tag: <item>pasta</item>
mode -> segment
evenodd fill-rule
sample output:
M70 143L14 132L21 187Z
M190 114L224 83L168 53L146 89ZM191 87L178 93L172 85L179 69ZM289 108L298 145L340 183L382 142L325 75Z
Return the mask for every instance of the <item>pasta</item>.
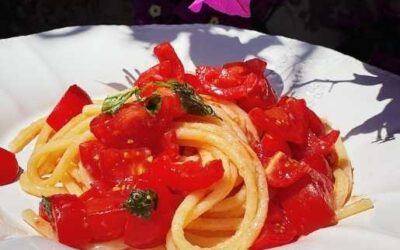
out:
M20 132L10 145L11 152L18 153L36 138L34 148L28 162L26 171L20 176L20 186L25 192L38 197L50 197L61 194L70 194L76 197L84 196L93 191L93 185L98 179L85 161L80 146L85 143L100 140L92 125L106 116L111 119L119 115L104 115L105 108L114 109L116 105L108 107L110 101L123 101L116 109L145 106L152 115L144 114L149 120L154 118L153 108L159 116L163 111L159 99L170 97L171 88L178 95L183 106L188 101L183 98L189 96L196 106L186 106L185 110L190 115L174 120L170 125L176 135L178 148L182 149L178 165L199 160L205 169L210 169L209 163L218 161L222 163L223 170L221 177L200 188L195 188L184 186L175 186L178 193L183 188L183 196L173 213L167 233L163 239L163 243L155 248L160 249L229 249L250 249L264 231L269 219L272 197L282 187L287 187L308 173L300 171L297 179L290 179L290 184L282 182L285 176L272 177L279 167L282 172L288 164L299 164L290 159L282 167L280 162L288 156L283 148L267 158L267 164L262 163L263 159L257 151L254 143L261 141L259 124L243 108L233 101L208 95L197 96L190 88L183 89L167 82L154 84L159 92L154 92L143 100L135 94L135 90L128 90L102 100L85 102L77 113L58 129L54 129L48 118L41 118ZM373 207L372 201L365 198L347 204L351 196L353 181L352 166L340 137L329 152L336 154L336 159L331 161L330 166L333 176L332 207L336 221ZM23 212L24 220L46 238L62 240L53 229L49 218L37 215L33 210L28 209ZM81 248L94 249L122 249L133 247L125 237L125 244L120 236L98 242L86 240L84 245L77 245ZM141 163L131 172L132 176L145 176L155 170L147 169L146 164L153 164L158 160L144 151L135 151L136 157L145 154ZM324 120L325 128L320 133L327 135L333 135L330 125ZM310 177L316 172L303 162L296 168L310 171ZM127 184L113 186L112 193L127 189ZM41 209L48 209L47 198L41 204ZM130 145L137 142L129 138L124 145ZM280 182L275 185L270 178L278 178ZM164 206L156 200L155 209ZM94 155L91 160L99 161L99 155ZM284 244L295 239L291 238L279 244ZM193 107L204 109L193 111ZM125 202L123 207L130 211ZM49 117L55 120L53 112ZM129 151L123 151L126 158ZM126 120L118 120L120 124ZM148 193L146 198L153 194ZM107 121L103 123L110 126Z

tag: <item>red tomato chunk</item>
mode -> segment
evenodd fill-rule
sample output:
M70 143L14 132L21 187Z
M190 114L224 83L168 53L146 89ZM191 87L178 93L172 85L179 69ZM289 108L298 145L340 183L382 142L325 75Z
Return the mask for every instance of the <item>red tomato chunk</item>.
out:
M92 100L86 92L77 85L72 85L65 93L63 97L62 97L48 117L46 122L56 131L58 131L74 117L82 112L82 110L85 105L92 104Z
M5 149L0 147L0 185L5 185L11 183L17 179L19 172L19 167L15 154Z

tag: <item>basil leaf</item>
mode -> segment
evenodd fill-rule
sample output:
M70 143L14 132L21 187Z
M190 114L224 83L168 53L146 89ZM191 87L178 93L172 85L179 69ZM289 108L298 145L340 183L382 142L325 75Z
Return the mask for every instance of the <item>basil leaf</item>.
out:
M130 213L135 215L146 219L150 218L152 212L156 210L157 209L158 201L158 197L157 193L149 189L144 190L138 189L134 189L131 193L128 199L122 206L124 208Z
M195 115L204 116L208 116L206 115L218 117L210 105L205 104L204 101L201 96L196 93L192 87L187 84L182 84L176 82L172 83L171 82L171 87L174 92L180 97L180 100L184 109L185 109L187 113Z
M145 104L145 107L148 112L153 115L157 114L160 108L161 108L162 100L161 95L157 94L152 94L152 95L148 97L144 100Z
M102 107L102 111L103 113L112 114L116 113L129 98L133 95L138 93L140 89L135 88L134 89L130 89L120 93L118 93L114 95L108 96L104 101Z

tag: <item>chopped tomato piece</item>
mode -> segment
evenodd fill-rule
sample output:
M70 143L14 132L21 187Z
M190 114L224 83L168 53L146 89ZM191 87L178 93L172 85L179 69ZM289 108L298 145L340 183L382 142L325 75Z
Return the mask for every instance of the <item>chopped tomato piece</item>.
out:
M329 226L336 223L335 213L332 207L332 194L333 184L331 180L314 170L311 170L311 176L307 175L293 185L289 187L280 194L281 200L281 204L289 219L297 229L300 234L306 235L320 228Z
M289 133L292 129L289 116L283 108L279 107L273 107L264 111L260 108L255 108L250 111L249 115L252 121L256 127L261 133L265 132L276 137L279 137L287 140Z
M305 155L309 155L320 154L326 156L332 151L335 143L339 137L339 131L335 130L332 130L327 134L317 137L314 133L310 131L308 134L307 143L305 154Z
M280 152L284 153L288 156L290 157L291 155L291 151L289 145L280 137L271 135L267 133L265 133L261 141L263 148L264 155L268 157L272 157L275 153Z
M79 197L81 201L85 202L84 203L91 200L100 198L104 196L109 192L112 187L111 186L99 181L95 181L95 182L91 184L91 188L86 191Z
M251 248L251 250L263 250L263 249L275 247L287 244L296 240L297 238L297 230L293 225L288 219L284 211L277 205L275 201L271 201L269 205L267 219L263 227L261 232Z
M101 143L97 140L92 140L90 141L84 142L80 144L79 148L80 158L83 166L93 178L97 180L101 180L103 178L99 165L100 161L100 151L106 148L104 144Z
M170 192L166 187L159 179L150 178L142 179L134 186L137 190L149 190L157 195L157 205L155 210L151 212L150 216L146 218L133 214L128 215L124 232L124 242L128 245L134 248L149 248L157 246L164 243L168 232L170 228L174 212L176 208L176 204L174 204L172 196Z
M174 49L169 42L165 42L157 45L154 49L154 54L156 55L160 62L168 61L171 62L172 67L171 71L172 69L171 76L179 78L183 77L184 72L184 68Z
M157 153L163 155L167 155L170 159L174 160L178 160L179 157L180 149L177 138L175 130L171 130L167 132L166 132L161 139L160 146L160 148Z
M302 178L306 173L307 169L305 164L292 159L287 156L282 152L278 152L271 158L266 167L266 176L267 174L268 185L272 187L279 188L287 187L291 185Z
M92 242L105 241L113 240L121 237L124 233L124 229L127 218L127 213L124 209L120 208L119 209L102 211L89 214L87 219L88 229L90 233Z
M143 88L140 94L142 97L151 99L152 96L157 95L159 99L157 103L152 105L158 106L152 109L155 111L150 111L162 122L166 122L164 121L170 122L170 121L180 117L185 114L185 110L183 108L179 97L171 88L163 86L159 86L154 83L147 83ZM147 109L147 104L145 104Z
M185 72L184 78L184 82L189 84L190 85L199 93L205 93L205 92L202 87L201 83L197 76L192 74L186 73Z
M68 194L59 194L50 197L49 200L51 204L52 217L53 221L52 222L60 242L69 246L75 247L79 248L90 241L90 234L87 228L86 219L87 219L86 214L87 213L85 207L83 203L77 196Z
M316 155L308 155L304 157L303 161L307 164L312 168L329 178L331 180L333 180L333 172L331 167L325 157L319 154L314 154Z
M47 123L56 131L60 129L72 119L72 118L81 113L84 106L92 103L91 99L87 93L77 85L72 85L68 89L50 114L47 119Z
M286 133L285 138L289 141L298 144L304 144L306 140L307 136L308 129L307 108L305 100L285 96L279 100L278 105L284 109L288 115L289 119L290 129Z
M0 185L5 185L11 183L17 179L19 172L19 168L17 160L14 153L11 152L5 149L0 147Z
M154 174L158 175L163 177L163 181L172 189L181 193L189 193L195 190L207 188L208 187L217 181L222 178L224 172L221 160L215 160L210 162L204 166L200 162L196 161L189 161L181 163L172 162L170 158L166 156L162 156L155 159L153 163L151 168Z
M140 75L135 84L136 86L141 87L145 85L150 82L172 80L172 79L180 81L183 80L184 74L184 68L180 60L177 56L172 46L167 41L158 45L154 49L154 53L157 57L160 63L156 65L142 73Z
M276 103L276 98L275 94L264 76L264 71L266 66L265 62L259 59L253 59L243 62L234 62L225 64L221 67L203 66L198 66L196 69L196 75L202 86L196 86L197 82L194 81L194 86L198 92L203 93L230 100L238 101L239 105L246 110L256 107L265 108Z
M149 165L148 157L151 156L151 152L147 148L127 149L105 149L100 152L99 165L103 177L103 182L112 184L116 184L121 183L124 179L143 174L145 172L146 172Z
M152 147L157 144L159 139L166 129L163 127L158 125L157 119L153 116L139 103L127 103L118 112L113 115L105 114L101 114L93 119L90 125L91 131L99 141L109 147L122 148Z
M313 133L314 133L318 136L323 135L325 132L325 127L321 120L316 114L315 112L308 108L307 109L307 118L309 123L309 127Z
M124 228L125 224L128 214L126 210L122 208L122 203L126 200L127 196L120 192L114 192L109 192L101 197L95 199L91 199L85 202L85 206L88 214L87 219L88 229L91 235L91 240L92 242L113 240L122 236L124 232Z

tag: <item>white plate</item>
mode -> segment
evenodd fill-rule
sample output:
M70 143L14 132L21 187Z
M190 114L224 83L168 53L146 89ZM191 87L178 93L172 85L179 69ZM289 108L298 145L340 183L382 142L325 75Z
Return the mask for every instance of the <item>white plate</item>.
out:
M34 119L49 111L65 90L72 83L78 83L93 96L103 96L113 90L103 82L115 87L120 83L127 84L125 69L134 74L135 69L142 71L157 62L152 55L152 47L158 42L170 40L189 71L196 64L221 64L225 62L258 56L268 60L268 78L280 92L291 92L306 99L320 115L327 117L346 137L346 143L355 171L355 193L369 196L376 203L374 209L342 221L336 226L319 230L281 249L400 249L400 217L398 213L400 205L400 141L398 137L400 132L400 77L364 64L352 58L331 50L282 37L264 35L257 32L221 26L195 25L177 26L150 26L138 27L114 26L94 26L66 28L29 36L0 40L0 146L6 146L18 130ZM0 187L0 240L35 233L21 220L20 213L25 208L37 208L39 200L23 193L16 184ZM23 248L25 240L0 243L1 249ZM35 240L28 241L39 249L52 249L52 246ZM25 167L28 151L18 156L21 165ZM20 230L10 230L10 224L17 226Z

